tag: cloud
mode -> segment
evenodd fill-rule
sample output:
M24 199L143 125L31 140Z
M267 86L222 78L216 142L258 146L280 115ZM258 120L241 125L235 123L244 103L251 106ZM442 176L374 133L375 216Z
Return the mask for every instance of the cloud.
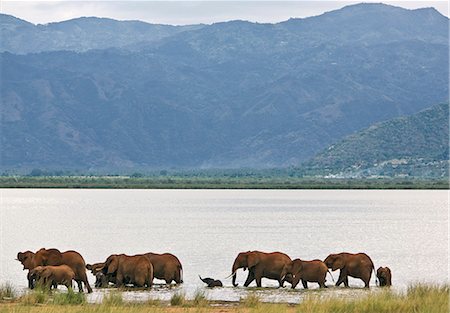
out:
M283 21L293 17L304 17L322 14L327 11L335 10L350 4L358 3L361 1L324 1L320 0L306 1L199 1L70 1L12 1L1 1L1 12L21 18L34 23L44 23L55 22L85 16L105 17L122 20L140 20L153 23L180 25L202 23L211 23L238 19L264 23L271 23ZM389 1L385 3L412 9L423 7L434 7L443 14L448 16L448 1Z

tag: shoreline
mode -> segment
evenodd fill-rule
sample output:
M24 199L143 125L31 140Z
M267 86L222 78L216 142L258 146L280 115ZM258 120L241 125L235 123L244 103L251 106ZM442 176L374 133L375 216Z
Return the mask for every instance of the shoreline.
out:
M34 188L57 189L228 189L232 190L241 189L251 189L306 190L331 190L335 189L340 190L450 190L450 181L446 178L439 179L397 178L310 178L288 177L251 178L211 177L151 177L137 178L125 176L51 176L47 177L11 176L0 176L0 188L7 189L27 189Z

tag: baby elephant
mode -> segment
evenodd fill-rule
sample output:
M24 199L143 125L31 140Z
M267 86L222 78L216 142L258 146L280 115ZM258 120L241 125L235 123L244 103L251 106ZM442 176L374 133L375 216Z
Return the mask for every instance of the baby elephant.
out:
M223 287L223 285L221 281L219 280L215 280L211 278L201 278L200 274L199 276L200 280L201 280L208 285L207 286L212 288L213 287Z
M69 266L65 265L61 265L57 266L40 266L36 267L30 271L30 276L37 281L38 284L40 284L46 288L50 289L51 286L64 285L69 289L73 288L72 287L72 281L75 277L75 273Z
M392 278L391 273L391 271L389 267L379 267L377 270L376 275L379 281L381 287L382 286L388 286L388 287L392 285L391 278Z
M326 280L326 276L328 269L324 262L320 260L305 261L298 259L294 259L287 267L287 274L293 274L292 290L296 287L300 280L301 280L304 288L307 289L308 287L307 282L314 282L318 283L321 288L328 288L325 284Z
M96 278L95 285L96 288L105 288L109 286L109 282L111 282L115 283L114 277L111 275L104 274L102 270L105 264L106 263L95 263L93 264L88 264L86 265L86 269L90 270L91 272L95 277Z

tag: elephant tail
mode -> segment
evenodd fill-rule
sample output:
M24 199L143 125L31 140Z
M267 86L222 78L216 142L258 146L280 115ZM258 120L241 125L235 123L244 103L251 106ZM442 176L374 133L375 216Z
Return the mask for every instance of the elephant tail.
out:
M333 283L335 283L334 276L333 278L332 274L328 268L327 271L330 275L332 279Z
M180 283L183 283L183 270L181 264L178 266L179 279Z

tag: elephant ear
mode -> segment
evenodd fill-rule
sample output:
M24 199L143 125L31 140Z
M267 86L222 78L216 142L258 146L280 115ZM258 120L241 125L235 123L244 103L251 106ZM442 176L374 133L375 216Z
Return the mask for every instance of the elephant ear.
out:
M116 257L112 257L108 266L107 267L107 274L114 274L118 269L119 261L119 257L115 256Z
M291 263L292 265L292 274L299 275L297 274L301 271L302 267L302 263L300 261L296 260Z
M260 259L258 254L254 252L250 252L248 255L247 260L248 265L247 263L249 269L255 266L259 263Z
M39 272L39 276L42 278L46 278L45 279L50 277L52 275L52 271L48 268L44 268Z
M340 269L341 269L345 266L345 262L343 257L339 255L335 258L333 265L333 270Z

